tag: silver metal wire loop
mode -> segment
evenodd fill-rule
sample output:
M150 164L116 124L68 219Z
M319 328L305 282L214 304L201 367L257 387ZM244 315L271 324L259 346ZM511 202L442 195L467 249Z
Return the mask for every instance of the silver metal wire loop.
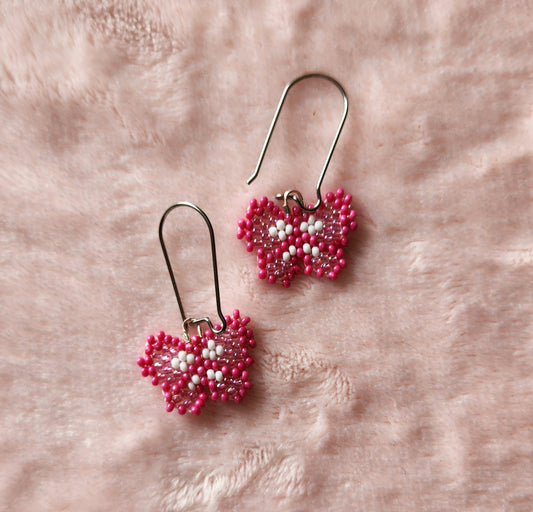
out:
M227 326L226 321L221 311L220 296L216 255L216 249L213 229L208 217L198 206L189 202L179 202L167 208L161 219L159 226L159 239L179 307L183 323L183 329L186 340L190 340L188 332L189 326L197 325L199 334L202 335L201 326L202 323L207 323L210 329L217 334L223 332ZM209 231L212 257L214 282L216 303L217 312L221 321L221 329L215 329L209 317L200 317L202 318L189 317L186 315L178 289L173 271L163 237L163 229L164 223L170 212L179 207L185 207L192 208L200 214L206 223Z
M316 191L317 201L313 207L306 206L303 202L302 195L298 192L293 190L290 194L278 194L277 199L284 199L284 207L287 212L287 201L289 198L295 201L303 210L311 212L317 210L322 203L321 186L344 124L348 113L348 98L344 89L338 81L327 75L320 73L311 73L298 77L287 84L282 94L272 121L257 164L254 172L247 181L247 184L251 184L257 177L262 164L275 127L285 100L290 89L299 82L305 79L312 78L322 78L327 80L334 84L342 94L344 102L344 109L342 117L318 180L316 187Z

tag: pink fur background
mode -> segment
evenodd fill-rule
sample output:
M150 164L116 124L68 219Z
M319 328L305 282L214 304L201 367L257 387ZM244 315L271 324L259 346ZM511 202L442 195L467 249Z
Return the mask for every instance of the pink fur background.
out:
M0 381L0 511L225 511L229 510L336 511L530 511L533 506L533 332L532 328L533 184L533 9L530 1L355 1L229 2L93 1L0 3L1 340ZM161 329L180 335L180 318L156 234L164 208L181 199L198 203L211 218L217 237L222 307L251 315L258 345L252 376L254 387L241 405L209 404L198 418L165 413L162 394L141 377L134 359L143 352L145 336ZM310 200L343 106L337 90L325 81L309 80L294 88L257 181L247 186L284 84L311 70L328 73L345 85L350 101L349 117L322 187L324 192L342 186L353 194L361 228L353 234L347 252L348 266L335 283L300 277L289 290L257 281L255 259L234 236L249 199L297 188ZM187 311L215 316L206 230L198 218L181 211L168 225L168 240Z

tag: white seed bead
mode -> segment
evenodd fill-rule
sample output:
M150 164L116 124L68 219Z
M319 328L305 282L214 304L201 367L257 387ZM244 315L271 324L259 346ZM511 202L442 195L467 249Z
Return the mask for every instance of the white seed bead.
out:
M309 225L308 228L308 232L310 236L311 234L311 236L315 234L316 230L314 226L315 225Z
M311 253L311 247L309 243L305 243L304 245L303 243L303 249L304 253L309 254Z
M287 235L286 235L285 231L279 231L278 236L281 241L285 241L287 239Z
M175 370L179 369L180 365L180 360L178 358L174 357L171 361L171 365Z
M211 350L215 349L215 341L211 339L209 339L207 343L207 346L209 350Z
M277 234L277 230L275 226L271 226L269 229L269 234L271 237L275 237Z
M291 256L289 252L287 251L285 251L282 256L284 261L287 262L290 260Z
M217 345L215 350L217 355L220 356L224 353L224 347L221 345Z
M294 245L290 245L292 246L289 246L289 252L291 256L297 255L296 254L296 247Z
M285 228L285 231L287 235L291 235L293 232L293 226L291 224L287 224Z
M187 363L182 361L179 366L179 367L182 372L186 372L188 369Z
M279 219L276 223L276 228L281 231L285 229L285 222L283 220Z
M302 222L300 225L300 231L305 232L307 231L308 227L308 223L306 222Z
M208 348L204 348L202 351L202 357L205 359L209 358L209 350Z
M187 355L186 351L182 350L178 352L178 357L180 361L185 361L186 359L186 355Z
M320 231L321 230L323 226L323 222L319 220L317 220L314 224L315 229L316 231Z
M200 383L200 379L199 375L196 374L191 377L192 382L197 385L198 384Z
M218 382L221 382L223 380L223 376L222 371L219 370L215 372L215 377Z
M310 215L308 219L308 224L310 225L315 223L315 217L314 215Z
M318 257L320 253L319 247L318 246L314 246L312 249L312 253L313 257Z
M215 350L210 350L209 355L210 360L212 361L216 360L217 357L216 352Z
M194 354L190 353L188 355L187 353L186 360L187 364L191 364L194 363L195 359L195 358Z
M194 391L196 387L194 383L193 382L189 382L188 385L189 389L192 391Z
M207 376L208 380L214 380L215 378L215 374L214 370L210 369L208 369L206 373L207 373Z

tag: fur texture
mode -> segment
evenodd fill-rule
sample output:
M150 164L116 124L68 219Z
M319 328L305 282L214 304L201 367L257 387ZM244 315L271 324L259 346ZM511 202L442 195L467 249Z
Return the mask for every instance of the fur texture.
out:
M532 325L533 177L533 70L531 34L533 12L528 1L260 1L251 6L228 2L93 0L62 2L36 0L31 3L3 2L0 8L0 116L2 355L0 363L1 428L0 453L0 510L157 511L281 510L286 511L530 511L533 498L533 333ZM254 387L241 405L208 405L199 418L166 413L160 392L141 379L135 360L143 351L145 335L161 329L180 335L180 318L157 239L157 224L165 208L180 199L195 202L211 217L217 238L222 306L227 314L235 307L251 317L258 344L251 376ZM348 265L336 282L300 278L287 290L257 281L255 260L234 236L249 199L296 188L313 201L314 185L341 114L341 99L332 85L315 79L297 85L289 97L258 180L247 186L283 86L294 77L313 70L328 73L344 84L350 99L350 114L322 187L324 192L342 186L353 195L360 225L347 248ZM168 243L188 313L215 315L207 234L199 218L181 211L167 226Z

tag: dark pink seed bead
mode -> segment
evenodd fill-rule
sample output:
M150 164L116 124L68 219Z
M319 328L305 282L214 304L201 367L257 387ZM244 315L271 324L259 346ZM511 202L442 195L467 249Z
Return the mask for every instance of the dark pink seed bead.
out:
M157 338L159 341L163 341L165 337L165 335L164 331L160 331L157 336Z
M304 232L301 238L304 243L307 242L309 242L310 238L310 236L308 232Z
M271 211L274 207L275 206L273 202L272 201L268 201L266 205L266 209L269 211Z
M250 201L250 207L255 208L256 208L258 204L257 199L253 198Z
M159 350L162 348L162 342L158 340L154 343L153 347L154 349Z
M246 380L248 376L248 373L245 369L243 372L242 370L241 378L244 380Z
M253 330L251 329L247 329L246 331L246 335L249 339L250 338L253 336Z
M210 380L208 384L209 389L212 391L216 390L216 382L214 380Z
M246 222L246 229L248 230L252 230L253 226L253 222L251 220L247 219Z
M345 215L340 215L339 219L342 225L346 224L348 221L348 217Z
M336 196L341 199L344 194L344 189L339 187L336 192Z
M258 267L261 269L265 269L267 263L265 258L258 258Z
M344 215L348 215L349 211L349 206L347 204L343 204L340 210L341 214Z
M341 237L341 244L342 246L346 246L348 241L346 236L342 236L344 237Z
M178 391L185 386L185 382L183 378L182 378L178 380L177 385Z
M227 365L224 365L221 369L223 375L227 375L229 373L229 369Z
M212 361L212 369L216 371L219 369L219 365L217 361Z
M221 401L225 402L227 401L229 397L227 393L226 392L222 392L224 393L221 393L220 397Z
M304 269L304 274L309 275L312 273L313 269L312 265L306 265Z
M207 329L204 334L204 337L207 339L213 339L214 336L212 331L209 329Z
M245 219L241 218L242 219L239 219L238 223L238 227L242 229L244 229L246 227L246 223Z
M248 242L252 242L253 240L253 233L251 232L247 232L245 236L246 241Z
M186 406L184 404L180 404L177 408L178 412L180 415L184 415L186 412Z
M289 245L294 245L296 239L294 235L289 235L287 239Z
M214 390L211 394L211 400L216 401L218 397L218 393L215 391Z
M259 207L255 209L255 213L258 217L259 216L263 215L264 211L264 208L263 207Z
M356 212L353 210L351 210L348 217L352 222L356 217Z
M284 240L281 244L281 250L283 251L287 251L289 247L289 244L285 241Z
M248 349L245 347L244 346L241 350L241 355L245 358L248 354Z
M136 362L138 366L143 367L144 367L145 363L145 362L144 358L140 357L138 358L137 358Z
M250 321L250 317L246 316L244 317L243 317L241 321L241 325L247 325Z
M205 368L203 366L199 366L197 369L197 374L201 377L205 375L206 373Z
M149 374L148 369L149 368L146 367L142 368L141 373L141 374L143 377L147 377Z
M247 342L247 340L245 336L240 336L239 339L239 344L241 347L245 345Z
M234 402L236 403L240 403L242 400L244 393L245 395L245 390L241 388L239 391L239 394L234 395L233 398ZM242 391L242 395L241 393Z
M240 324L238 320L234 319L228 324L232 330L237 330L239 328Z
M185 348L185 342L180 340L177 347L179 351L180 350L184 350Z
M309 254L305 254L303 260L305 265L310 265L312 261L312 259L310 255Z
M334 194L332 192L328 192L326 195L326 199L329 203L330 202L334 199Z
M238 368L241 372L245 367L245 365L243 361L239 361L237 365Z
M251 220L254 216L254 211L250 210L248 210L246 214L246 219Z
M246 250L249 252L252 252L253 250L253 242L248 242L246 246Z
M272 253L267 253L266 257L267 263L272 263L274 261L274 257Z
M262 196L260 200L260 204L263 208L264 207L266 206L268 202L268 198L264 196Z
M303 242L301 237L297 237L295 241L294 245L298 248L302 247L303 243Z
M334 203L334 207L335 209L339 209L341 207L342 203L341 199L337 198L338 199L335 199Z
M250 381L245 381L243 385L245 387L243 388L249 389L253 386L252 385Z
M172 412L174 408L174 404L171 402L166 405L166 411L168 412Z
M340 265L336 265L333 268L333 272L334 270L335 274L338 274L339 273L341 269Z
M249 340L249 345L251 348L255 348L256 346L256 342L253 338Z
M152 379L152 385L157 386L159 382L159 380L157 376L153 376Z
M318 245L319 249L321 252L325 250L326 246L325 242L320 242Z
M243 229L239 228L236 235L239 240L242 239L245 235L245 231Z
M332 243L330 246L329 244L328 250L329 254L334 255L336 252L336 248Z
M204 361L204 368L206 369L210 369L212 365L212 363L210 359L208 359Z
M349 205L352 199L352 195L348 193L344 198L344 200L343 200L346 205Z
M342 258L338 260L338 263L341 268L345 268L346 264L346 263L345 259Z
M190 352L192 352L193 346L191 343L187 343L185 346L185 351L189 353ZM194 336L190 339L194 340L195 338L195 336Z
M238 335L240 336L244 336L246 333L246 327L242 326L240 327L239 327L238 331Z
M296 252L296 256L299 258L303 258L304 254L305 254L302 247L297 247Z
M349 226L344 225L346 226L342 226L342 230L341 231L343 235L347 235L349 231Z
M192 375L194 375L196 372L196 366L192 364L188 366L188 372Z
M171 389L173 394L177 394L180 388L179 387L177 384L174 384Z
M245 361L248 366L253 364L254 361L252 357L248 356L245 360Z
M199 395L199 399L203 401L203 402L207 401L208 398L206 393L200 393Z
M167 343L171 343L172 341L172 336L170 335L166 335L164 339L165 342Z
M238 377L240 374L240 370L238 368L234 367L231 371L233 377Z
M199 366L203 364L203 359L200 355L196 355L198 356L195 356L195 361L194 361L196 366Z
M172 400L172 394L169 392L164 393L165 399L168 403L169 402Z
M281 258L282 254L282 251L280 247L276 247L274 250L274 254L276 258Z
M194 405L190 407L190 412L195 415L199 415L200 413L200 409L195 405Z
M168 381L164 381L161 385L161 387L164 392L168 392L170 389L170 385Z
M276 276L272 275L271 274L268 278L268 282L272 284L275 283L276 279Z
M183 373L181 377L181 380L185 383L189 381L190 379L190 375L187 373Z
M316 271L316 275L319 277L323 277L323 276L325 272L323 268L318 268Z
M330 271L328 274L328 278L333 281L334 280L335 280L337 276L336 275L333 271Z
M350 228L352 231L356 229L357 227L357 222L354 221L350 223Z
M312 246L316 246L317 244L317 239L316 235L312 235L310 238L309 242L311 245Z
M149 335L147 338L147 343L149 344L153 344L155 341L155 337L153 335Z
M283 286L283 287L287 288L290 287L290 280L286 278L281 281Z
M154 366L150 366L148 369L149 373L149 375L154 376L155 376L157 372L156 371L155 367Z

